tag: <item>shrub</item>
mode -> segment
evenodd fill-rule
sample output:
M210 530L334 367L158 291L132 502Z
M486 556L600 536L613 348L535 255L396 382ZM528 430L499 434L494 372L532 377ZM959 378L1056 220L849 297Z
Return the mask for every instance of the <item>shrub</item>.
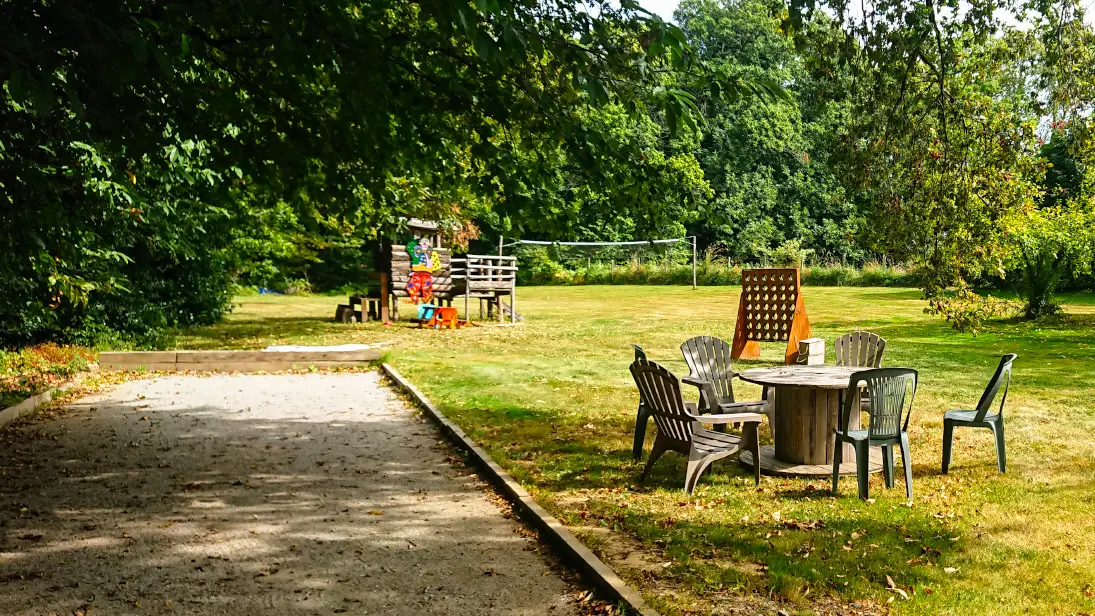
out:
M60 382L77 373L88 368L89 363L94 360L94 353L85 348L47 343L41 345L26 347L16 351L7 351L0 349L0 408L5 408Z
M569 269L543 255L529 264L523 255L520 259L519 285L603 285L610 284L633 285L692 285L692 267L690 259L687 263L669 261L640 263L635 260L622 264L596 262ZM838 265L818 265L801 268L802 284L813 286L886 286L915 287L919 285L919 279L915 272L901 267L893 267L870 263L861 268ZM697 263L696 279L699 286L740 286L742 268L706 254L704 259Z

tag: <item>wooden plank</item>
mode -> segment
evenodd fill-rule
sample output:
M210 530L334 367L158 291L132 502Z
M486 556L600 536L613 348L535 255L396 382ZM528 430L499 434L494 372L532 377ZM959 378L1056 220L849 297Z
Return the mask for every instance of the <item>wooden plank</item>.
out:
M797 465L784 462L775 457L775 452L773 446L762 446L760 454L761 462L761 472L767 475L785 477L826 478L831 477L832 471L831 463L824 465ZM882 460L880 448L871 448L869 468L869 472L873 474L882 473ZM843 476L856 476L856 463L854 457L850 458L845 457L838 472ZM753 464L751 452L745 451L740 455L739 460L742 465L751 468Z
M449 299L455 295L452 290L435 290L434 296L443 299ZM405 289L396 289L392 291L391 295L396 298L407 298L409 296ZM396 302L397 304L402 302Z
M345 351L265 351L261 353L262 357L259 361L281 361L300 362L323 361L351 362L360 361L370 361L379 357L379 351L375 349L361 349L363 350Z
M260 361L264 361L264 356L270 355L261 351L254 350L252 351L181 351L177 352L176 363L200 363L223 362Z
M794 448L794 398L794 387L777 387L775 395L776 410L775 414L777 439L775 444L776 458L783 460L791 459Z
M120 370L127 371L142 370L151 372L156 371L175 371L177 363L173 362L153 363L139 363L104 362L100 360L100 368L104 370Z
M103 352L99 354L99 361L101 365L114 364L126 364L131 365L157 363L175 363L177 351L124 351L122 352Z
M165 352L161 357L169 353L177 361L147 361L112 358L107 353L100 354L100 367L107 369L161 371L192 370L207 371L211 370L232 371L283 370L292 368L323 367L354 365L364 365L379 358L381 353L377 348L353 351L305 351L283 352L247 351L191 351ZM103 355L108 355L104 360Z
M464 256L471 259L493 260L498 261L516 261L517 257L516 256L488 255L468 254Z
M485 271L488 270L503 272L514 272L519 270L519 268L515 266L489 265L473 265L466 266L474 270L480 269Z
M365 361L244 361L240 362L223 362L175 364L177 371L200 371L239 372L276 371L294 369L306 369L313 367L320 369L324 368L352 366L363 367L369 364Z

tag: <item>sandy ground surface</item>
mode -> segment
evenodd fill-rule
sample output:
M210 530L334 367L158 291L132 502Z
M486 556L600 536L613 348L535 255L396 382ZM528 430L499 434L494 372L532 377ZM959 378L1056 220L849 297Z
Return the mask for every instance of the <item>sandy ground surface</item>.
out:
M0 431L0 614L225 614L542 615L575 615L574 587L562 579L539 547L470 472L454 464L437 431L380 384L376 373L338 374L166 377L125 383L109 393L91 395L50 416Z

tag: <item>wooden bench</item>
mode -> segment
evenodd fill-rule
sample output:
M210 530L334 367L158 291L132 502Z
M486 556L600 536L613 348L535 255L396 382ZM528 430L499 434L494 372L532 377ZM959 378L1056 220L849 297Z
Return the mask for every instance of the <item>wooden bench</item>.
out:
M375 320L388 321L387 308L379 297L372 297L355 295L349 297L349 307L353 312L357 322L366 322L369 320Z

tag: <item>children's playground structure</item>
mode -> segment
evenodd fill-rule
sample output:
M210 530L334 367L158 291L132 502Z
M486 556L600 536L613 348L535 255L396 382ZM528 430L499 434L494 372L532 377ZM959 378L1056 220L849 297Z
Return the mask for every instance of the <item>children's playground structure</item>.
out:
M450 249L442 246L438 224L411 218L406 224L410 237L405 244L395 243L386 238L381 240L376 277L378 283L365 294L349 296L349 304L340 305L336 311L336 322L359 322L378 320L385 322L400 320L401 303L405 315L409 312L411 321L435 327L454 327L471 321L471 302L478 299L480 319L516 322L522 318L515 311L516 280L518 268L515 256L470 254L454 257ZM454 300L463 297L463 320L455 318ZM508 304L503 301L508 295Z

